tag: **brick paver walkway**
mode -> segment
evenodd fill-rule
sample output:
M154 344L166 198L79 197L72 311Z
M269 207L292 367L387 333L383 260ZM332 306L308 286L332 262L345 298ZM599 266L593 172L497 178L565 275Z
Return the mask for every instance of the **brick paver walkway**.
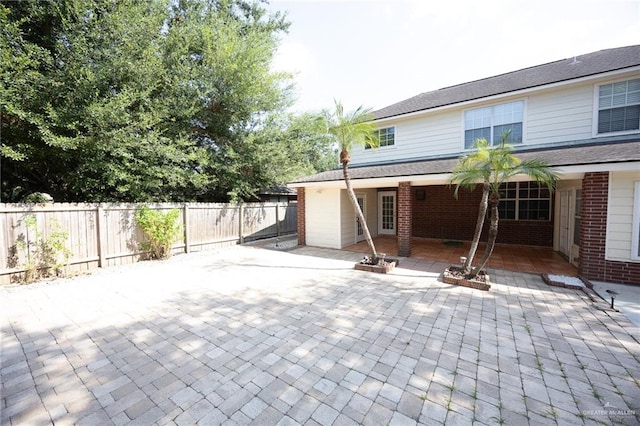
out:
M394 274L385 276L352 270L357 253L303 248L287 253L247 247L234 247L217 252L178 256L166 262L149 262L101 271L92 275L25 286L1 287L1 424L222 424L394 425L427 424L637 424L640 417L640 345L630 336L638 330L620 314L601 310L583 292L546 286L537 275L491 270L494 283L490 293L447 285L436 280L442 265L407 260Z

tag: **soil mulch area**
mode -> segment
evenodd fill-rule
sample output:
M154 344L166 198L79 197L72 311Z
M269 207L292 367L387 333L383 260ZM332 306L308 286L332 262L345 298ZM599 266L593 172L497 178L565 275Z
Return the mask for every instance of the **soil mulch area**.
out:
M489 276L486 272L480 271L476 277L472 279L467 279L461 267L453 265L446 269L443 275L443 281L448 284L463 286L485 291L489 290L491 286Z
M379 273L386 274L392 271L400 262L396 259L387 259L383 260L379 259L370 259L369 257L365 257L362 261L359 262L354 265L354 269L369 272Z

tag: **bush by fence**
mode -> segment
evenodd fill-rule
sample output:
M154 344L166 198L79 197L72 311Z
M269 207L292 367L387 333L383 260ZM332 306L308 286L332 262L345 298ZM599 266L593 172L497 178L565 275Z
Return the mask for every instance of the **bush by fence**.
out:
M77 204L55 203L43 205L23 204L0 204L0 228L2 232L0 243L0 284L7 284L24 273L28 254L19 242L28 240L30 231L24 220L30 216L34 217L40 234L47 238L54 224L68 234L67 248L71 250L68 269L75 272L136 262L145 254L139 247L144 240L143 231L136 225L135 214L140 204ZM264 238L296 233L296 203L249 203L245 204L189 203L184 204L160 203L148 205L152 208L163 211L177 208L180 212L179 219L183 225L182 239L172 246L173 253L200 251Z

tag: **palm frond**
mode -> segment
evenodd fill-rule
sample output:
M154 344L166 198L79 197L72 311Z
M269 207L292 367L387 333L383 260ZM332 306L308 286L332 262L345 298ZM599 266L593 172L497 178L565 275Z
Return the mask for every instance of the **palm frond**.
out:
M375 147L379 146L379 142L376 136L376 127L373 123L373 117L369 109L361 106L350 112L346 113L343 105L340 101L335 100L335 109L333 113L325 113L324 118L327 123L327 129L328 133L334 136L341 150L351 151L354 143L365 146Z

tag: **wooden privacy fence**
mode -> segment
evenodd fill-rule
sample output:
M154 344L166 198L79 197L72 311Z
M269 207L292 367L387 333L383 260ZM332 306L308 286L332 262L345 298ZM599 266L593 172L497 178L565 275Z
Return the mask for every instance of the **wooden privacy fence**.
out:
M71 251L68 269L75 272L136 262L145 254L139 247L146 238L135 222L135 213L140 204L81 204L53 203L44 205L22 204L0 204L0 228L2 235L0 242L0 284L7 284L20 277L25 270L28 255L23 242L35 240L34 231L25 224L25 219L30 216L36 217L37 230L44 241L57 228L68 235L66 247ZM200 251L265 238L295 233L297 224L297 203L269 203L224 204L218 203L189 203L183 204L160 203L147 205L153 209L163 211L177 208L180 212L179 219L183 225L183 236L172 248L173 253Z

